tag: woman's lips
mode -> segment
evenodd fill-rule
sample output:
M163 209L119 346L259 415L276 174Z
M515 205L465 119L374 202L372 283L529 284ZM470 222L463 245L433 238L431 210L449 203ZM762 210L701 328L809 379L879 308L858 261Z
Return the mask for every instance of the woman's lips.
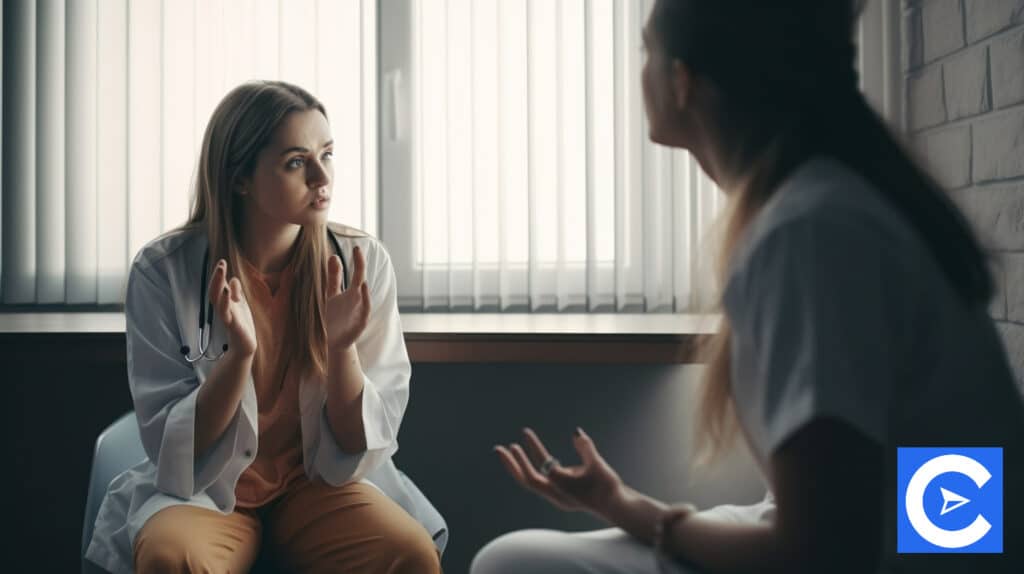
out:
M330 201L330 197L321 197L313 201L312 206L316 209L325 209L329 207Z

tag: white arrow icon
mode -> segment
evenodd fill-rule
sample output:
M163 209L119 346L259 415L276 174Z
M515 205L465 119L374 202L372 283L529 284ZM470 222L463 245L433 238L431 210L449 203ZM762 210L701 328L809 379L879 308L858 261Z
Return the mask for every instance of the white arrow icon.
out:
M940 487L940 489L943 499L943 505L940 512L940 516L945 514L970 502L970 500L956 493Z

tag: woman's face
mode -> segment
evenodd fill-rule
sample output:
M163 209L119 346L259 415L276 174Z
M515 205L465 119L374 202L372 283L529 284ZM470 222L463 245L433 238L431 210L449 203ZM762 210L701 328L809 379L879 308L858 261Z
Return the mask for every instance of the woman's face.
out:
M682 111L679 107L676 87L677 79L672 76L681 72L666 52L662 43L649 19L643 30L643 43L646 56L641 79L645 108L649 129L649 137L653 142L674 147L685 147L682 131Z
M275 132L269 144L259 153L252 177L243 184L242 191L245 197L247 218L257 217L267 221L299 225L319 224L326 221L332 193L333 173L333 142L329 125L324 115L316 109L289 113Z

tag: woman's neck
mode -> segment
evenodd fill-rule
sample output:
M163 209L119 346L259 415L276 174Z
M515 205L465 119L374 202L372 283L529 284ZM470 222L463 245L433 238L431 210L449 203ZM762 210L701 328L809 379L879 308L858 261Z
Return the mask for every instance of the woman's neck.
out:
M291 257L292 251L301 229L299 225L277 222L271 222L259 217L254 217L250 211L244 219L241 229L240 246L244 257L260 272L265 274L278 272L286 267Z
M733 117L738 114L726 114L709 113L694 119L697 125L696 135L691 152L702 168L721 190L729 194L747 184L754 167L768 150L772 135L771 131L759 125L755 128L745 127Z

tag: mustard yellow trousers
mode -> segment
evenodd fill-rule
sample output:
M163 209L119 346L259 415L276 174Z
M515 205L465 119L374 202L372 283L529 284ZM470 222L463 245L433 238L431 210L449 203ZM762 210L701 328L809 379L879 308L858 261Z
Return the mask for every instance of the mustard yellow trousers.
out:
M182 505L165 508L151 517L138 534L134 546L135 571L141 574L184 573L234 574L248 572L256 560L262 543L276 564L284 571L299 574L329 573L434 574L441 572L439 555L427 531L398 505L373 486L355 482L336 487L301 477L282 496L261 508L239 508L227 515L198 507Z

